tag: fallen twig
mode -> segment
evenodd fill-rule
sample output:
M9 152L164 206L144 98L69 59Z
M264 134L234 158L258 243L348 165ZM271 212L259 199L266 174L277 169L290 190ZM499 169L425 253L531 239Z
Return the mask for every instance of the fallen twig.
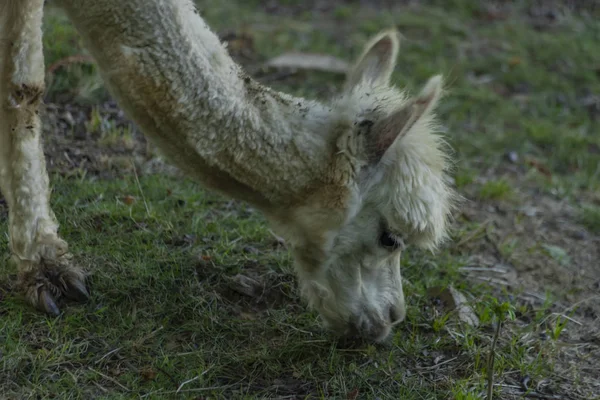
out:
M131 390L125 386L123 385L115 379L100 372L90 367L87 369L95 373L112 382L120 387L124 390L128 392L132 391Z

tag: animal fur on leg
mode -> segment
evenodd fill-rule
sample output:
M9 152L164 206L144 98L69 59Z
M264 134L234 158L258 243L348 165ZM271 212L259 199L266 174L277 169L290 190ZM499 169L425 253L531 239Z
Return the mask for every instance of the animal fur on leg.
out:
M81 270L71 264L67 250L67 243L57 236L58 223L49 205L49 183L40 138L40 125L39 109L44 89L44 63L42 51L41 27L43 0L5 0L0 7L0 188L9 206L9 223L10 247L14 260L17 264L20 282L29 303L49 313L58 314L57 299L64 295L77 299L87 298L87 291L83 283L84 277Z
M437 133L434 110L442 95L442 77L434 76L414 96L391 85L391 78L400 49L397 31L385 31L370 40L351 70L340 95L324 103L279 93L252 80L232 59L189 0L58 0L83 38L100 69L105 83L126 113L172 162L209 188L250 203L264 212L273 226L290 243L302 293L312 307L316 308L326 324L343 334L356 334L378 341L387 337L393 326L404 319L405 307L399 260L402 249L411 245L433 250L447 237L447 224L456 196L447 181L449 163L443 140ZM3 153L4 173L2 188L16 214L29 209L29 217L11 218L12 236L32 231L33 222L42 221L44 236L36 233L16 242L39 248L51 237L50 243L59 243L48 203L47 180L40 149L33 151L38 161L32 164L21 158L11 165L7 151ZM5 67L2 74L18 84L29 82L41 88L41 42L40 38L41 0L13 1L6 36L24 29L18 52L1 53L12 61L25 59L34 71L24 75ZM39 140L39 121L35 114L39 95L19 100L6 114L20 132L17 143L29 133ZM46 277L43 251L21 251L13 244L13 250L26 263L19 268L32 276ZM30 191L34 183L43 189L22 206L16 197L20 186ZM58 258L60 246L53 245L48 255ZM16 28L15 16L23 19L24 28ZM3 140L16 137L13 133L4 131ZM19 123L20 114L34 122ZM67 284L65 293L81 286ZM81 281L73 272L69 283ZM2 92L14 93L14 83ZM44 278L41 288L51 287ZM22 75L27 81L13 80Z

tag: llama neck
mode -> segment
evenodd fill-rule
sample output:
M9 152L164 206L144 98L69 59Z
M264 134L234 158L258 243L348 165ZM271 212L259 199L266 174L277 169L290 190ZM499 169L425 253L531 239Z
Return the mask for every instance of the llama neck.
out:
M98 63L103 79L120 105L150 139L160 147L164 154L184 170L194 175L210 187L264 207L283 206L287 203L300 200L305 190L317 180L327 165L331 151L327 138L317 133L327 131L328 111L319 104L272 91L247 77L228 55L224 47L187 0L157 0L150 2L143 0L59 0L86 42L88 48Z

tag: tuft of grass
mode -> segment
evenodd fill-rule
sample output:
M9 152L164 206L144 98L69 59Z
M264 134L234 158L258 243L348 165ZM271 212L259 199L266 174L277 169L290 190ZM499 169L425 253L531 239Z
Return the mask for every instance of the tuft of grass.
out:
M98 136L98 144L105 146L111 146L117 149L132 150L135 145L135 141L131 124L128 124L124 126L118 126L116 122L111 120L105 116L103 116L98 107L92 107L89 120L85 124L87 131Z
M335 8L334 14L336 18L341 19L347 19L351 17L352 17L354 11L352 7L344 5L340 5Z
M102 116L98 107L93 107L91 112L89 121L86 122L86 127L89 132L97 133L101 132L105 129L103 125L105 123L105 119Z
M469 185L474 182L475 178L475 176L473 172L469 170L460 170L462 171L456 173L454 177L455 184L457 188L464 188L464 187Z
M135 143L131 127L127 126L125 127L117 127L104 132L102 136L99 140L99 144L127 150L134 149Z
M596 233L600 233L600 207L594 206L586 206L581 209L580 219L581 223L590 231Z
M491 199L495 200L508 198L511 194L513 190L510 182L504 179L499 179L497 180L491 180L483 184L479 191L479 198L486 200Z

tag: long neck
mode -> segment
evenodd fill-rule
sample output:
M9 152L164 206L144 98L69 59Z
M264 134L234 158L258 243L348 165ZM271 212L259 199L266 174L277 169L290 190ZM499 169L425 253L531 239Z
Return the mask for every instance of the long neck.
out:
M207 185L235 197L242 198L263 207L283 206L302 197L305 190L319 178L330 159L331 147L326 138L318 133L327 131L328 111L319 104L272 91L249 78L229 56L217 37L213 34L188 0L59 0L84 39L89 50L97 61L103 78L120 105L150 139L160 147L164 154L184 170L196 176Z

